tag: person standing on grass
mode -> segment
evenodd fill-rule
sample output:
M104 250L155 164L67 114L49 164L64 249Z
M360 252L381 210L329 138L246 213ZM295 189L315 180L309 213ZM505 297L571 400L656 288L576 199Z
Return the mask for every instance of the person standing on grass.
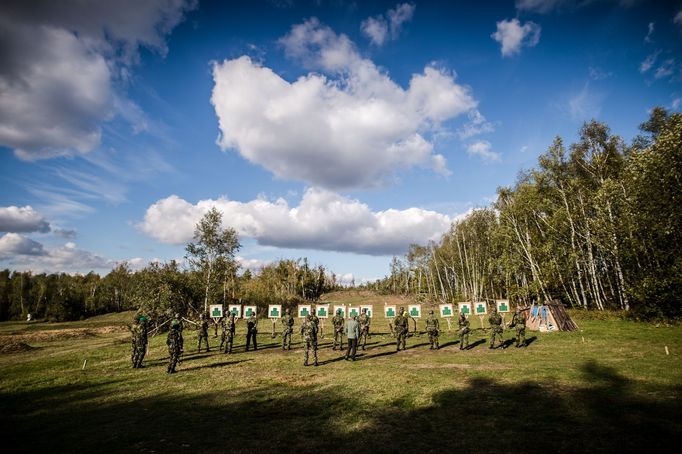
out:
M309 365L309 353L312 349L314 362L313 366L318 366L317 349L317 338L318 328L315 322L312 314L308 314L303 323L301 329L301 333L304 339L304 367Z
M169 365L167 371L170 374L176 372L176 368L183 350L183 339L181 331L181 323L175 318L171 323L166 342L168 347L169 355Z
M429 337L430 347L431 350L439 350L439 321L434 315L434 311L430 310L428 316L426 320L426 329Z
M348 344L345 356L345 358L347 361L350 357L354 362L356 354L359 335L360 333L359 328L359 324L357 320L357 316L353 316L345 325L345 333L347 340Z
M360 335L358 343L361 347L364 352L368 336L369 334L369 330L371 322L371 318L367 313L367 309L363 308L360 315L357 320L359 324Z
M224 339L224 353L230 354L232 353L233 341L235 333L236 328L235 313L230 313L227 319L223 324L223 331L222 335ZM223 344L221 343L221 349Z
M341 313L341 309L337 309L336 313L332 319L332 323L334 328L334 337L333 346L332 350L336 350L337 344L340 344L340 350L343 350L343 339L344 325L345 321Z
M489 348L492 349L494 348L496 338L499 339L500 345L503 345L503 340L502 335L503 331L502 322L502 317L498 312L496 307L491 308L491 314L488 319L491 328L490 343Z
M516 347L527 347L525 336L526 318L522 311L517 307L514 314L509 326L516 329Z
M401 307L398 314L394 319L394 328L396 337L396 341L397 351L400 351L400 347L402 343L402 349L405 350L406 348L406 340L408 333L408 319L405 313L404 307Z
M469 343L470 323L465 314L461 312L458 320L459 334L459 343L460 341L459 349L462 350L469 347Z
M247 321L247 330L246 347L246 351L249 351L251 340L253 343L253 349L257 351L257 329L258 321L254 312Z
M147 336L147 319L143 316L135 316L134 323L131 328L132 336L132 360L133 368L141 368L142 366L143 359L146 353L148 339Z
M210 351L209 345L208 334L208 326L209 324L205 314L202 314L200 320L198 331L198 352L202 351L201 350L202 340L206 341L205 342L206 348L206 352Z
M282 350L288 349L289 351L291 348L291 339L293 331L294 319L291 315L289 309L286 309L284 317L282 317L281 322L283 326L282 335Z

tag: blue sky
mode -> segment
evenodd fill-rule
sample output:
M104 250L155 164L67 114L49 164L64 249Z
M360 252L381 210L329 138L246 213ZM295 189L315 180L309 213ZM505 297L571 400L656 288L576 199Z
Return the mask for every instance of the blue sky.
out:
M308 257L350 280L374 279L386 275L391 254L403 254L410 243L437 240L459 216L493 201L497 187L512 184L520 170L531 167L557 134L572 142L581 124L595 117L629 142L654 105L677 111L682 107L682 2L526 0L502 2L360 2L326 1L197 2L178 0L62 2L59 8L47 0L4 2L0 9L0 266L15 269L104 273L124 259L137 268L153 260L181 259L196 222L212 205L224 212L224 223L237 229L244 245L239 254L243 266L253 268L279 258Z

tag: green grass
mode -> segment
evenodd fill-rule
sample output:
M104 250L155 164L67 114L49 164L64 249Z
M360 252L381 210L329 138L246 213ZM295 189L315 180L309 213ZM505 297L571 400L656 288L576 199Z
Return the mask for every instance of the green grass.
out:
M627 451L662 448L682 436L682 327L659 327L622 320L575 319L582 330L574 333L527 333L534 340L527 349L487 349L487 341L468 351L459 351L455 333L442 333L440 351L429 351L427 335L409 337L407 351L396 354L394 341L388 334L386 319L376 318L368 349L353 363L340 360L328 337L320 341L320 367L303 367L300 336L295 336L294 350L282 352L279 337L271 340L269 320L260 320L259 352L244 352L244 322L240 322L234 355L195 353L196 333L185 330L186 353L175 375L166 375L167 353L164 336L152 337L145 369L131 370L129 336L124 331L98 332L108 326L121 326L132 314L113 314L71 324L0 323L0 342L48 329L55 331L55 337L23 338L34 349L0 356L0 423L4 439L26 451L252 452L257 451L395 452L402 451L453 452ZM354 292L331 295L327 299L336 302L373 302L379 315L386 297ZM57 330L90 329L86 336L63 338ZM487 334L476 329L470 339L474 343L487 340ZM220 338L211 338L211 347L217 347ZM478 318L471 323L478 329Z

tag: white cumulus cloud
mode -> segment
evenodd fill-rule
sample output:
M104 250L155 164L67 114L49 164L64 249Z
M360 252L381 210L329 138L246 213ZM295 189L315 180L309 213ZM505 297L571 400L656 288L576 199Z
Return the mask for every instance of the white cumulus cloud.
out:
M45 233L49 232L51 228L49 222L47 222L41 214L34 210L30 205L22 207L12 206L4 207L0 207L0 232L10 232L19 233L38 232Z
M373 45L381 46L388 40L394 40L398 38L402 29L403 24L410 21L413 16L415 8L414 4L405 3L397 5L395 8L388 10L386 14L368 18L361 23L361 30Z
M105 0L67 0L56 2L49 0L7 0L0 3L0 114L0 144L13 149L19 158L31 160L89 152L100 144L101 136L100 125L118 112L134 124L133 128L138 131L146 128L138 107L128 101L117 102L112 85L115 80L125 80L130 66L138 60L138 48L144 46L162 53L166 52L165 36L197 2L190 0L124 0L112 2Z
M162 242L176 244L182 244L191 240L197 221L213 206L223 213L223 224L235 228L240 236L256 239L259 244L278 247L335 251L374 255L403 254L412 243L422 244L430 240L437 240L450 227L451 219L447 215L419 208L410 208L402 210L391 209L373 212L366 204L323 189L308 188L298 206L292 207L282 198L272 201L260 198L247 202L240 202L224 198L203 200L193 204L175 195L159 200L148 208L143 220L138 226L145 233Z
M484 160L484 161L497 162L501 160L501 154L492 150L492 144L488 141L484 140L480 140L472 143L468 145L467 149L467 153L472 156L478 157Z
M303 181L312 185L332 189L354 189L380 186L400 170L422 165L447 174L444 157L436 153L429 135L445 121L476 108L477 103L468 87L456 83L454 73L428 65L421 73L413 75L406 90L395 83L371 61L361 57L350 40L344 35L338 35L314 18L294 27L281 41L288 55L326 74L310 73L290 82L246 56L213 64L214 87L211 100L218 118L220 131L218 143L222 150L234 149L248 160L265 168L281 179Z
M509 20L504 20L496 22L497 30L491 36L493 39L501 44L501 52L503 57L511 56L520 53L522 47L533 47L538 44L540 38L541 28L539 25L531 21L522 24L517 18Z
M32 256L40 256L45 255L46 252L41 244L22 235L15 233L5 233L0 239L0 259L6 259L17 255Z

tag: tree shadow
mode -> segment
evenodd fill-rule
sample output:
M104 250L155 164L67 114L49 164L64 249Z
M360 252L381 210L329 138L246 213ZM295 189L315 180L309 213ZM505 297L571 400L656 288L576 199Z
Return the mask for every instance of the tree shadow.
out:
M182 368L181 365L176 369L177 373L188 372L193 370L217 368L246 362L253 361L253 359L241 359L243 360L226 361L199 366L195 366L187 368Z
M151 395L135 393L135 399L116 391L131 384L124 378L96 384L85 382L54 387L46 383L36 389L0 390L0 435L13 452L77 451L94 452L105 446L112 452L177 451L182 447L193 452L269 452L277 449L289 452L393 452L407 450L419 452L450 452L455 447L461 452L519 453L626 452L653 452L670 447L682 434L682 386L631 381L611 368L595 362L587 362L579 366L581 381L569 387L546 381L512 383L477 377L433 394L426 400L417 400L409 386L389 399L375 400L348 388L346 383L328 384L297 382L243 386L226 393L206 392L187 392L183 383L191 383L192 375L181 369L169 386ZM210 437L205 434L208 427L230 428L212 431ZM314 435L299 427L315 427ZM467 419L465 424L450 423L463 418ZM407 425L410 429L407 435L401 429ZM373 357L396 353L384 352Z

